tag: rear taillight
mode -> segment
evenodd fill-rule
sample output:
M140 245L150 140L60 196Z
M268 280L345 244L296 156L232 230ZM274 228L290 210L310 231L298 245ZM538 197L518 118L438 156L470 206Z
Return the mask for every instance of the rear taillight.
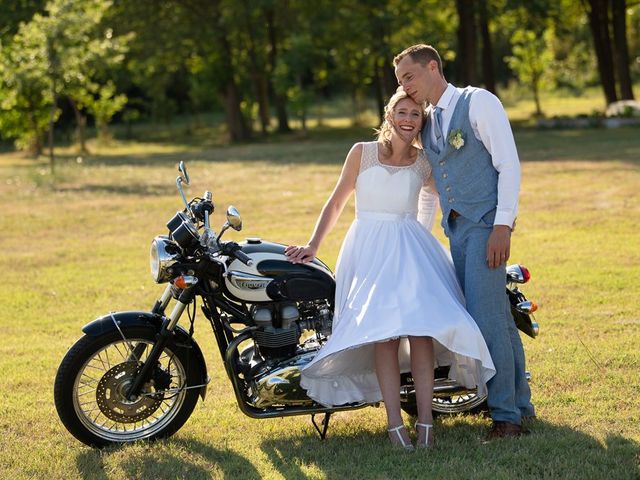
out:
M506 267L507 281L515 283L523 284L528 282L531 276L529 270L525 267L518 264L513 264Z
M524 281L523 282L523 283L527 283L531 277L531 275L529 271L526 267L521 265L520 267L522 271Z

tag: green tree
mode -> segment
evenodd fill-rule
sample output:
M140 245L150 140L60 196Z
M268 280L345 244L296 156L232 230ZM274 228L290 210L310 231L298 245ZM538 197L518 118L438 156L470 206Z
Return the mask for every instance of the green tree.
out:
M536 109L535 114L538 118L543 115L540 100L540 90L547 85L550 77L549 74L554 57L550 45L551 30L547 29L540 35L533 31L529 30L517 30L513 36L513 54L506 58L507 63L514 71L520 81L531 89L534 99Z
M47 5L47 16L36 16L33 20L46 34L48 46L49 70L53 88L52 93L68 99L73 108L76 117L77 131L77 138L82 152L86 152L85 137L86 113L91 113L95 116L101 138L108 137L108 120L126 104L126 96L116 94L113 83L109 80L109 70L123 61L130 35L114 36L113 29L102 24L105 14L112 5L112 1L90 0L71 2L64 0L51 0Z
M586 19L584 10L580 4L572 0L563 0L558 4L558 8L552 17L550 26L553 30L553 44L552 48L555 57L554 66L551 73L555 87L567 89L576 95L582 93L585 87L598 84L599 80L595 57L592 51L591 37L589 29L585 25Z
M105 84L98 87L98 91L93 94L87 105L88 109L93 115L96 121L96 125L98 129L99 137L102 141L108 141L111 137L108 126L113 116L121 110L127 104L127 96L123 94L118 94L115 85L110 81Z
M0 0L0 40L9 40L16 34L21 23L29 21L35 13L42 10L45 6L46 0Z
M9 123L19 146L29 145L37 155L42 151L42 126L44 116L48 116L51 169L54 170L53 139L54 125L59 113L57 106L59 97L68 97L77 115L83 118L81 112L89 108L95 115L103 130L114 112L114 107L121 108L125 99L115 94L111 85L103 76L108 68L122 61L126 39L114 37L111 29L103 27L101 23L105 12L111 5L110 1L90 0L71 2L64 0L52 0L46 4L45 14L36 13L28 23L22 23L3 56L2 77L6 91L2 102L4 123ZM79 121L80 130L86 121ZM106 101L112 102L108 108L104 105ZM83 135L80 143L84 147Z
M49 119L49 111L55 104L51 95L50 79L47 73L46 37L43 32L31 24L23 24L8 44L0 44L0 130L5 138L13 138L18 148L27 150L35 156L40 155L43 149L44 135Z

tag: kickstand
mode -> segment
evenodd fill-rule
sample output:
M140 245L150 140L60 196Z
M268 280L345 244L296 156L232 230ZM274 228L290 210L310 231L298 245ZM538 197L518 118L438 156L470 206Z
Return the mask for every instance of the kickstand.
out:
M315 416L317 414L312 414L311 417L312 422L315 428L319 434L321 440L324 440L328 429L331 412L325 413L320 425L320 426L316 423Z

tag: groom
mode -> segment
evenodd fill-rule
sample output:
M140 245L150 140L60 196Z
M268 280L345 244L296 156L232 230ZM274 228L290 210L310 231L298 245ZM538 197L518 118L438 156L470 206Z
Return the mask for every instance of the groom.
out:
M525 375L525 359L521 340L511 315L505 288L506 275L505 266L510 254L510 237L517 211L520 179L520 169L517 151L507 116L499 100L491 93L483 89L470 87L459 89L445 81L440 55L432 46L420 44L406 49L394 58L395 74L400 85L417 103L428 101L427 119L422 134L422 144L431 164L443 214L442 224L449 241L457 276L465 295L467 308L482 332L498 372L488 383L488 403L493 422L487 440L522 435L521 418L535 416L530 391Z

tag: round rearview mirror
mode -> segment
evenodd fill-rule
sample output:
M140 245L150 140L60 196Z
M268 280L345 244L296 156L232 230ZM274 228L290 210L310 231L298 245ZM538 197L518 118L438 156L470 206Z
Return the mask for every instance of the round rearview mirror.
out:
M178 169L181 174L182 179L185 184L188 185L190 184L190 179L184 161L180 161Z
M240 214L237 209L233 206L229 206L226 213L227 221L230 227L239 232L242 228L242 220Z

